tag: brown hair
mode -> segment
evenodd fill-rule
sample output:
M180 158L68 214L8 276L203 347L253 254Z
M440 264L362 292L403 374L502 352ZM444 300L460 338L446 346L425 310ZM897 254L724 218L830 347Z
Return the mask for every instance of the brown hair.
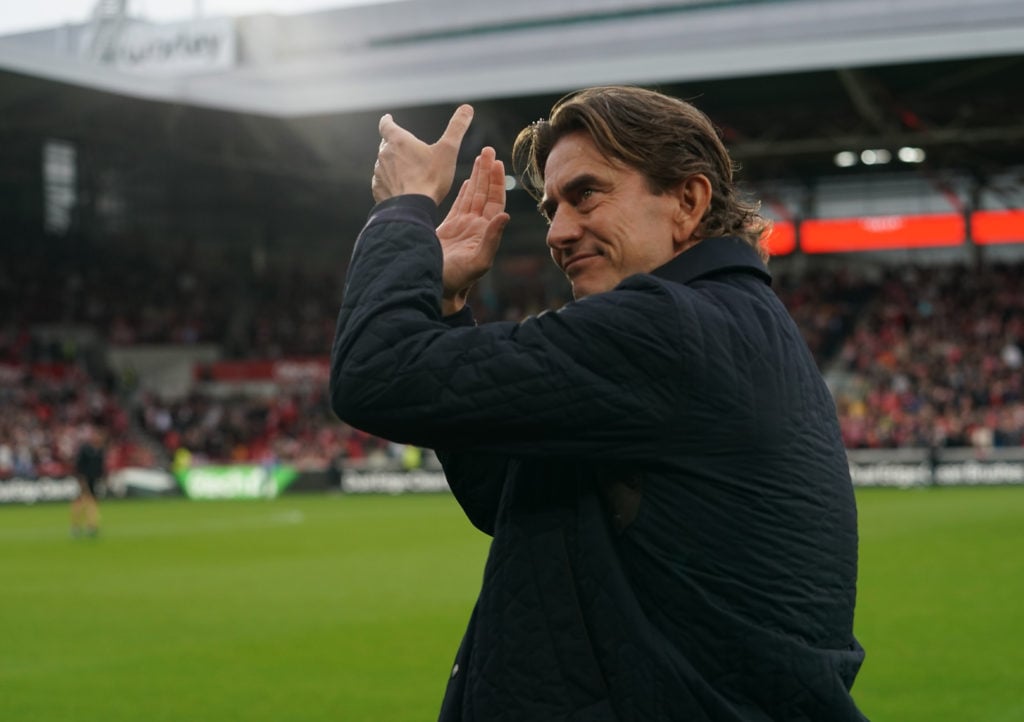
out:
M605 86L580 90L563 97L553 106L549 119L542 119L523 129L516 138L513 149L514 166L527 191L538 200L542 197L546 162L553 147L562 137L577 131L585 131L604 155L636 169L644 175L652 192L658 194L674 187L687 178L699 174L706 176L712 186L712 201L695 234L699 239L728 235L740 237L756 249L766 261L767 253L762 240L771 223L758 214L759 204L743 199L733 181L734 165L720 138L718 130L705 114L689 103L651 90L627 86Z

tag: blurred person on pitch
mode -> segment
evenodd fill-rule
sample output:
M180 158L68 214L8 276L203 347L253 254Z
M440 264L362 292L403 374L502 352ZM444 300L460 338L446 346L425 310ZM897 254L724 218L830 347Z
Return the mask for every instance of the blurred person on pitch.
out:
M332 349L332 405L341 419L373 434L438 450L451 488L472 523L493 537L479 597L450 675L441 720L649 720L863 721L849 691L864 657L853 631L857 565L856 504L832 399L796 326L772 290L760 241L767 224L736 190L730 158L709 118L688 103L637 87L603 87L570 93L516 139L513 156L547 221L549 253L571 282L575 301L518 323L475 324L465 298L471 285L490 268L506 222L504 166L484 147L441 225L438 208L453 181L459 147L472 118L472 107L458 107L439 141L427 146L385 114L372 188L376 204L355 245Z
M91 425L86 428L84 438L78 448L75 463L75 473L79 486L79 494L71 503L71 531L73 536L98 536L100 517L97 499L97 489L105 474L105 439L103 430L99 426Z

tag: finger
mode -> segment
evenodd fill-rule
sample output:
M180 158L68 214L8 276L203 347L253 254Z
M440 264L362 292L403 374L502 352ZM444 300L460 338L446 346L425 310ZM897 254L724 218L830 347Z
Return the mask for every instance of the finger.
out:
M410 132L395 122L390 114L386 114L380 118L378 126L379 133L382 139L380 146L381 150L389 143L394 143L411 138L415 140L415 136Z
M474 168L471 176L474 186L472 210L478 214L483 212L488 203L492 202L492 198L498 191L496 184L500 187L502 194L504 190L504 165L495 158L496 153L492 147L485 147L474 161Z
M451 215L458 215L466 212L469 205L469 199L471 195L471 184L468 178L461 185L458 193L451 210Z
M506 179L503 161L496 161L492 165L490 169L489 180L485 202L484 211L485 215L489 215L500 212L504 209L506 202L506 188L505 183Z
M382 139L382 144L392 126L397 126L390 114L385 114L380 118L378 126L379 133Z
M371 180L371 192L375 202L380 202L390 197L384 183L380 177L375 173Z
M487 193L487 185L489 182L489 172L485 167L485 160L482 155L478 155L474 161L474 165L470 177L471 190L470 199L469 210L478 215L480 214L486 201Z
M490 167L490 172L489 181L492 186L496 186L503 195L505 191L505 186L506 176L503 162L499 160L495 160Z
M381 138L381 146L387 141L387 135L391 128L395 123L391 118L391 114L386 112L377 123L377 131Z
M458 149L472 121L474 112L473 107L467 104L463 104L456 109L438 143L444 143Z
M493 257L496 253L501 241L503 233L510 220L509 214L502 212L490 219L488 223L482 239L482 245L479 253L483 256L488 256Z
M489 221L489 229L495 232L499 239L504 230L511 220L511 216L506 212L501 212Z

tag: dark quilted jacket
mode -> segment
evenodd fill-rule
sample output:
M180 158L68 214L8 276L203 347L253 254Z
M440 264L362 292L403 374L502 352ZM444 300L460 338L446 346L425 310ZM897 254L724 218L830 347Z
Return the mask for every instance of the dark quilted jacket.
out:
M848 693L864 655L852 632L857 566L856 508L832 399L795 325L768 285L769 277L753 249L734 238L706 239L653 273L629 277L615 289L517 323L472 324L468 312L443 320L439 313L442 255L433 233L438 209L426 197L404 196L377 205L358 240L348 277L332 358L331 394L338 417L373 434L438 450L453 492L474 525L493 536L483 586L449 680L440 719L491 722L570 720L812 720L824 722L863 720Z

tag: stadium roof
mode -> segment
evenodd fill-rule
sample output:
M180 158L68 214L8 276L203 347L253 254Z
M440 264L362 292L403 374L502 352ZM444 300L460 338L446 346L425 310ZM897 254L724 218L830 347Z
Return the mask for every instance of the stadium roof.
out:
M466 148L494 145L504 159L518 129L547 113L556 97L580 86L617 82L650 85L693 100L719 124L748 181L815 177L834 172L836 152L909 145L926 149L930 165L917 171L956 168L983 178L1024 164L1024 98L1016 90L1024 73L1024 5L1018 0L859 0L817 1L520 0L516 3L483 3L472 0L403 0L288 17L265 15L153 27L122 17L97 17L93 22L0 38L0 190L27 208L39 200L22 189L39 186L39 146L46 137L75 142L99 195L107 182L118 186L134 216L168 219L187 209L197 226L221 228L225 214L248 215L254 203L260 209L255 222L300 232L304 225L360 223L369 205L368 179L377 145L376 120L384 110L425 138L438 134L456 102L473 101L478 113ZM218 48L205 58L196 50Z
M1024 52L1024 5L1014 0L883 0L735 2L723 0L519 0L515 3L483 3L472 0L403 0L292 16L265 15L177 24L171 37L123 16L98 16L90 23L0 39L0 67L24 74L142 98L265 115L293 117L560 92L571 88L610 83L673 83L807 71L1018 54ZM193 41L204 34L230 46L220 63L187 65L151 62L173 42Z

